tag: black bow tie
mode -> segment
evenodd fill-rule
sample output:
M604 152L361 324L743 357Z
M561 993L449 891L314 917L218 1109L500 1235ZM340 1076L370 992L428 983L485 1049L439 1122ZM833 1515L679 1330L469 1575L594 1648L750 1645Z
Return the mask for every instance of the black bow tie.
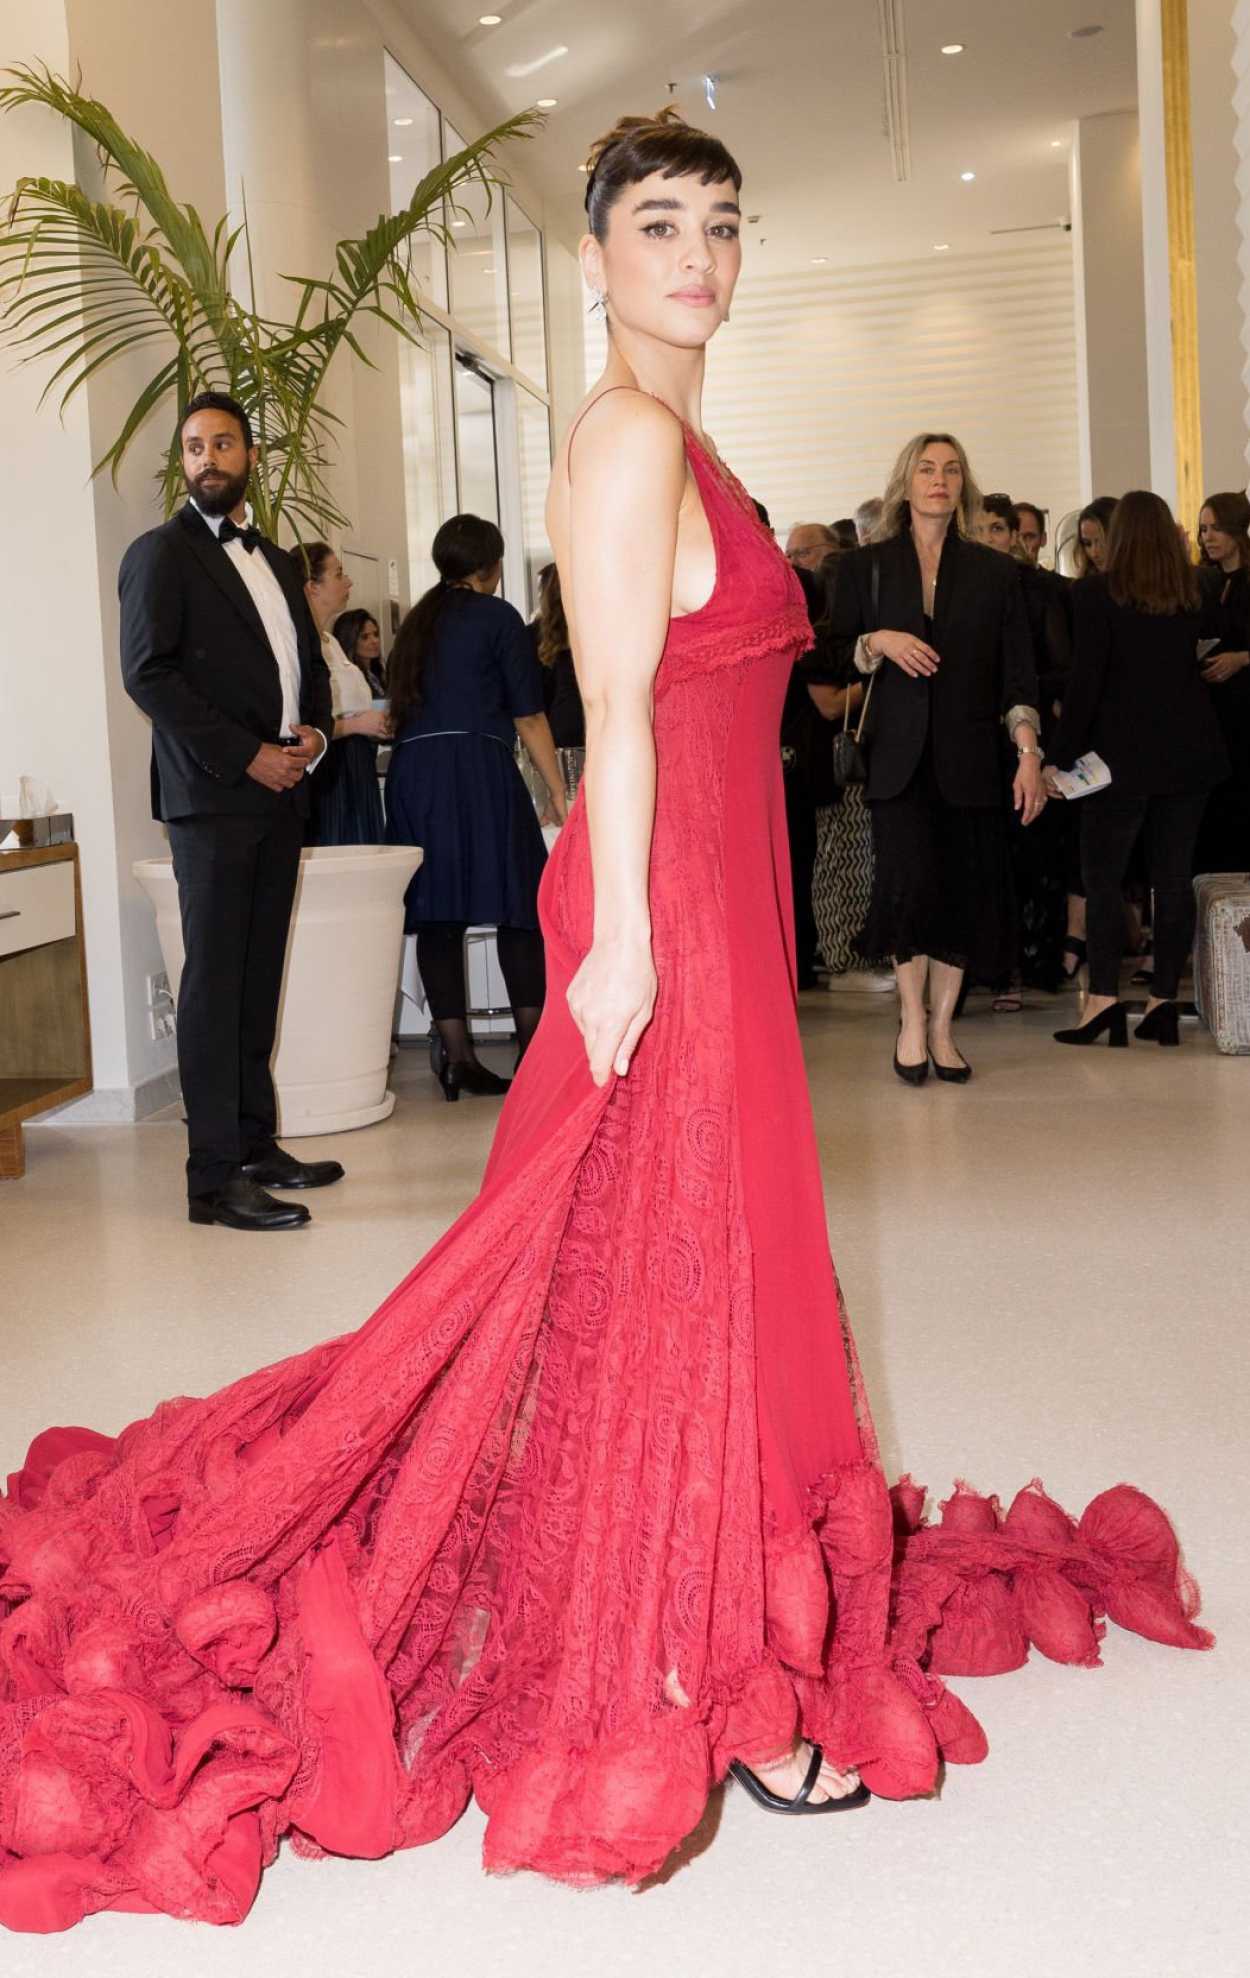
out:
M259 531L250 525L241 528L228 516L222 523L218 533L218 540L223 546L232 541L239 541L244 550L250 554L261 539Z

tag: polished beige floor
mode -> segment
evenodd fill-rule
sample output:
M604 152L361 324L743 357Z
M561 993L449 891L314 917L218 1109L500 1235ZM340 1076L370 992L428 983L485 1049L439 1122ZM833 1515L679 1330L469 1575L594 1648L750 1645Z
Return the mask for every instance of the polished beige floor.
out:
M1250 1284L1250 1061L1221 1058L1193 1023L1180 1050L1062 1051L1049 1041L1054 1006L1005 1017L971 1011L960 1039L978 1072L971 1087L907 1090L890 1075L891 998L814 994L802 1009L835 1251L859 1337L887 1460L944 1494L957 1474L1006 1495L1035 1475L1073 1512L1107 1483L1137 1481L1173 1511L1221 1644L1213 1655L1181 1655L1111 1631L1100 1671L1064 1670L1039 1659L1012 1677L957 1684L986 1724L993 1750L984 1767L951 1771L939 1802L873 1805L843 1821L770 1820L732 1790L712 1809L710 1845L659 1888L578 1893L523 1877L488 1881L477 1866L481 1821L474 1810L437 1846L376 1863L278 1861L239 1932L104 1915L63 1939L5 1941L0 1970L17 1978L198 1978L199 1974L361 1978L594 1973L778 1978L805 1972L917 1978L1240 1978L1247 1968L1247 1556L1245 1490ZM53 1420L116 1430L169 1394L201 1392L364 1318L471 1196L489 1143L493 1101L444 1106L418 1052L402 1054L391 1122L308 1150L342 1157L348 1180L317 1198L311 1230L263 1239L189 1226L183 1217L180 1126L31 1129L25 1180L0 1186L0 1473Z

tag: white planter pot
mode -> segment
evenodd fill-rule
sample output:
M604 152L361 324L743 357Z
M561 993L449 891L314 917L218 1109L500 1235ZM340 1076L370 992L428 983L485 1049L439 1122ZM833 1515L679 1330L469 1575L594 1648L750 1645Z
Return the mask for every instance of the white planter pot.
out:
M282 1138L330 1134L371 1124L390 1115L396 1099L387 1086L393 1020L402 948L404 892L422 860L421 848L366 845L310 848L302 853L284 972L273 1073ZM133 872L154 905L162 955L176 1002L184 955L177 891L171 859L135 861Z

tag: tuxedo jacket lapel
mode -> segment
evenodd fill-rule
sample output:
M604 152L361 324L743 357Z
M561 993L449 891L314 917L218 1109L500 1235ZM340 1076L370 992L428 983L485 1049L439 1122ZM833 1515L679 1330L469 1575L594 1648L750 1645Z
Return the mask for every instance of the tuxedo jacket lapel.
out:
M907 630L923 639L925 635L925 625L922 584L919 561L909 529L904 528L895 539L898 546L900 597L902 605L902 622L898 629Z
M958 532L956 519L951 518L939 565L935 599L933 637L935 648L941 656L942 641L956 617L961 577L965 567L964 543Z
M212 532L188 504L179 515L192 549L207 573L232 603L266 652L272 651L262 622L247 588L226 551L215 538Z

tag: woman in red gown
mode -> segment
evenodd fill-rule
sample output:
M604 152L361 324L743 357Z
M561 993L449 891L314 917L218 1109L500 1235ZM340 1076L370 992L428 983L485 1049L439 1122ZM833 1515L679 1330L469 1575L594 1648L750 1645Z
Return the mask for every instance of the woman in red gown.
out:
M115 1438L64 1428L39 1436L0 1504L0 1922L53 1931L105 1907L239 1922L284 1833L301 1852L372 1856L437 1838L475 1795L487 1814L485 1864L580 1881L647 1878L692 1828L733 1760L776 1802L830 1806L931 1791L941 1763L983 1757L983 1734L941 1676L1017 1667L1032 1644L1064 1661L1097 1662L1104 1614L1165 1642L1206 1646L1167 1518L1135 1489L1107 1491L1076 1524L1034 1484L1008 1510L961 1487L931 1526L909 1481L886 1491L827 1242L818 1161L797 1028L774 1020L793 988L793 937L777 727L788 674L810 636L797 581L699 427L704 348L729 306L739 264L738 169L718 142L668 117L622 124L594 153L584 267L607 299L612 357L554 474L550 518L587 711L588 773L544 878L541 903L552 994L504 1110L480 1196L366 1325L200 1399L174 1399Z

